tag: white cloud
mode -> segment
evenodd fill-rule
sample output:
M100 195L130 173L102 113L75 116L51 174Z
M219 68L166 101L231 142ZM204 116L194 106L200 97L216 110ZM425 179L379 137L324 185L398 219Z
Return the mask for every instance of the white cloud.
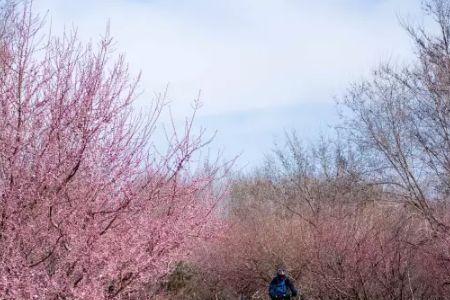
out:
M37 4L39 10L48 9L54 27L75 24L83 38L96 38L104 31L107 21L111 21L111 32L118 42L119 50L125 52L132 68L143 71L142 86L147 93L140 99L144 102L170 82L170 94L174 100L176 110L184 110L201 88L205 105L202 113L211 114L270 107L312 101L331 101L333 95L343 90L349 81L359 78L384 58L397 59L409 51L408 39L398 25L397 14L417 13L419 0L333 0L312 1L308 0L251 0L135 1L85 1L39 0Z
M273 137L283 135L283 129L295 128L305 139L312 139L319 134L327 132L327 122L333 122L333 96L343 93L349 83L362 77L382 61L388 59L395 62L410 58L411 46L407 36L398 24L398 16L419 16L420 0L188 0L76 0L35 0L38 11L48 10L54 29L75 25L83 39L97 38L104 32L107 22L111 21L111 32L118 42L118 51L125 52L133 70L143 72L142 87L146 91L139 99L140 105L152 100L154 93L162 90L170 82L170 96L176 117L188 115L187 110L201 88L204 106L200 113L199 123L210 131L219 130L212 149L225 147L225 158L241 153L240 165L256 165L271 148Z

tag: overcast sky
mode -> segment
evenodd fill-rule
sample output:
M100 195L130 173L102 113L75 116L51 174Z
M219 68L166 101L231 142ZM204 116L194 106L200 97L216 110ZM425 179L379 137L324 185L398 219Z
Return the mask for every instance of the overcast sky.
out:
M282 137L284 130L294 129L307 141L313 141L320 134L328 134L330 125L337 121L333 98L343 94L350 83L365 76L380 63L387 60L398 63L411 58L411 44L399 24L399 17L417 21L421 20L420 0L184 0L76 0L36 0L34 5L40 13L47 11L53 28L77 27L81 38L95 40L104 32L108 21L119 52L125 53L133 72L142 71L141 87L144 92L138 99L139 105L149 105L154 94L163 90L169 83L169 95L176 119L189 114L189 106L200 90L203 104L197 123L217 135L212 149L222 148L227 158L240 153L239 166L255 166L272 147L274 139Z

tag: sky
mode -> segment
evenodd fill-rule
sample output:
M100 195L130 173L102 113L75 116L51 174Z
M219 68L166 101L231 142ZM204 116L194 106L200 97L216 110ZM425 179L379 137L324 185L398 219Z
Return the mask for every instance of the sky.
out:
M412 57L412 46L398 20L421 22L420 0L179 0L35 0L34 5L38 13L47 14L55 33L62 28L77 28L80 39L96 41L104 32L109 22L111 35L115 38L117 51L125 54L133 73L142 72L141 93L137 101L138 106L148 107L156 95L168 88L168 97L173 115L177 122L190 115L193 100L200 94L202 105L196 121L197 126L205 128L208 134L216 133L214 141L209 147L212 153L220 149L226 159L239 155L237 166L242 169L253 168L261 163L265 155L273 149L274 141L282 141L285 131L296 130L300 138L307 143L314 142L319 136L332 134L332 126L338 122L335 100L343 95L351 83L366 77L382 62L403 63Z

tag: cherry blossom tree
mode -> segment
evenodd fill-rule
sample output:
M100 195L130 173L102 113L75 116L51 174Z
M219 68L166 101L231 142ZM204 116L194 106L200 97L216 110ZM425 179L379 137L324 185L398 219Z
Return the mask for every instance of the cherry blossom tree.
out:
M128 67L122 55L115 56L112 50L113 42L107 33L98 45L81 43L75 32L56 37L43 32L44 19L33 15L30 2L20 3L1 1L0 16L0 293L2 299L90 299L148 297L157 282L166 275L175 262L185 257L196 240L210 238L220 225L213 209L222 196L213 186L220 168L215 166L194 169L196 151L205 145L203 133L193 134L193 118L187 120L183 131L169 130L166 135L168 147L163 151L155 147L153 143L160 115L166 106L164 94L156 98L149 113L137 113L133 108L139 78L129 77Z

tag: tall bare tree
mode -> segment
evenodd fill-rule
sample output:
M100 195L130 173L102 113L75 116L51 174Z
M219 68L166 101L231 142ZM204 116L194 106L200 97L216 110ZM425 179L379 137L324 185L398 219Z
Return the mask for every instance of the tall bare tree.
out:
M411 65L404 66L384 65L374 72L370 79L354 85L343 100L344 114L344 131L365 159L367 172L375 183L385 185L385 190L405 200L419 211L437 228L447 230L447 225L440 221L433 211L435 204L449 199L450 191L450 51L449 45L450 33L450 3L443 0L432 0L424 3L426 14L431 17L439 30L433 31L420 26L404 25L414 42L416 58Z

